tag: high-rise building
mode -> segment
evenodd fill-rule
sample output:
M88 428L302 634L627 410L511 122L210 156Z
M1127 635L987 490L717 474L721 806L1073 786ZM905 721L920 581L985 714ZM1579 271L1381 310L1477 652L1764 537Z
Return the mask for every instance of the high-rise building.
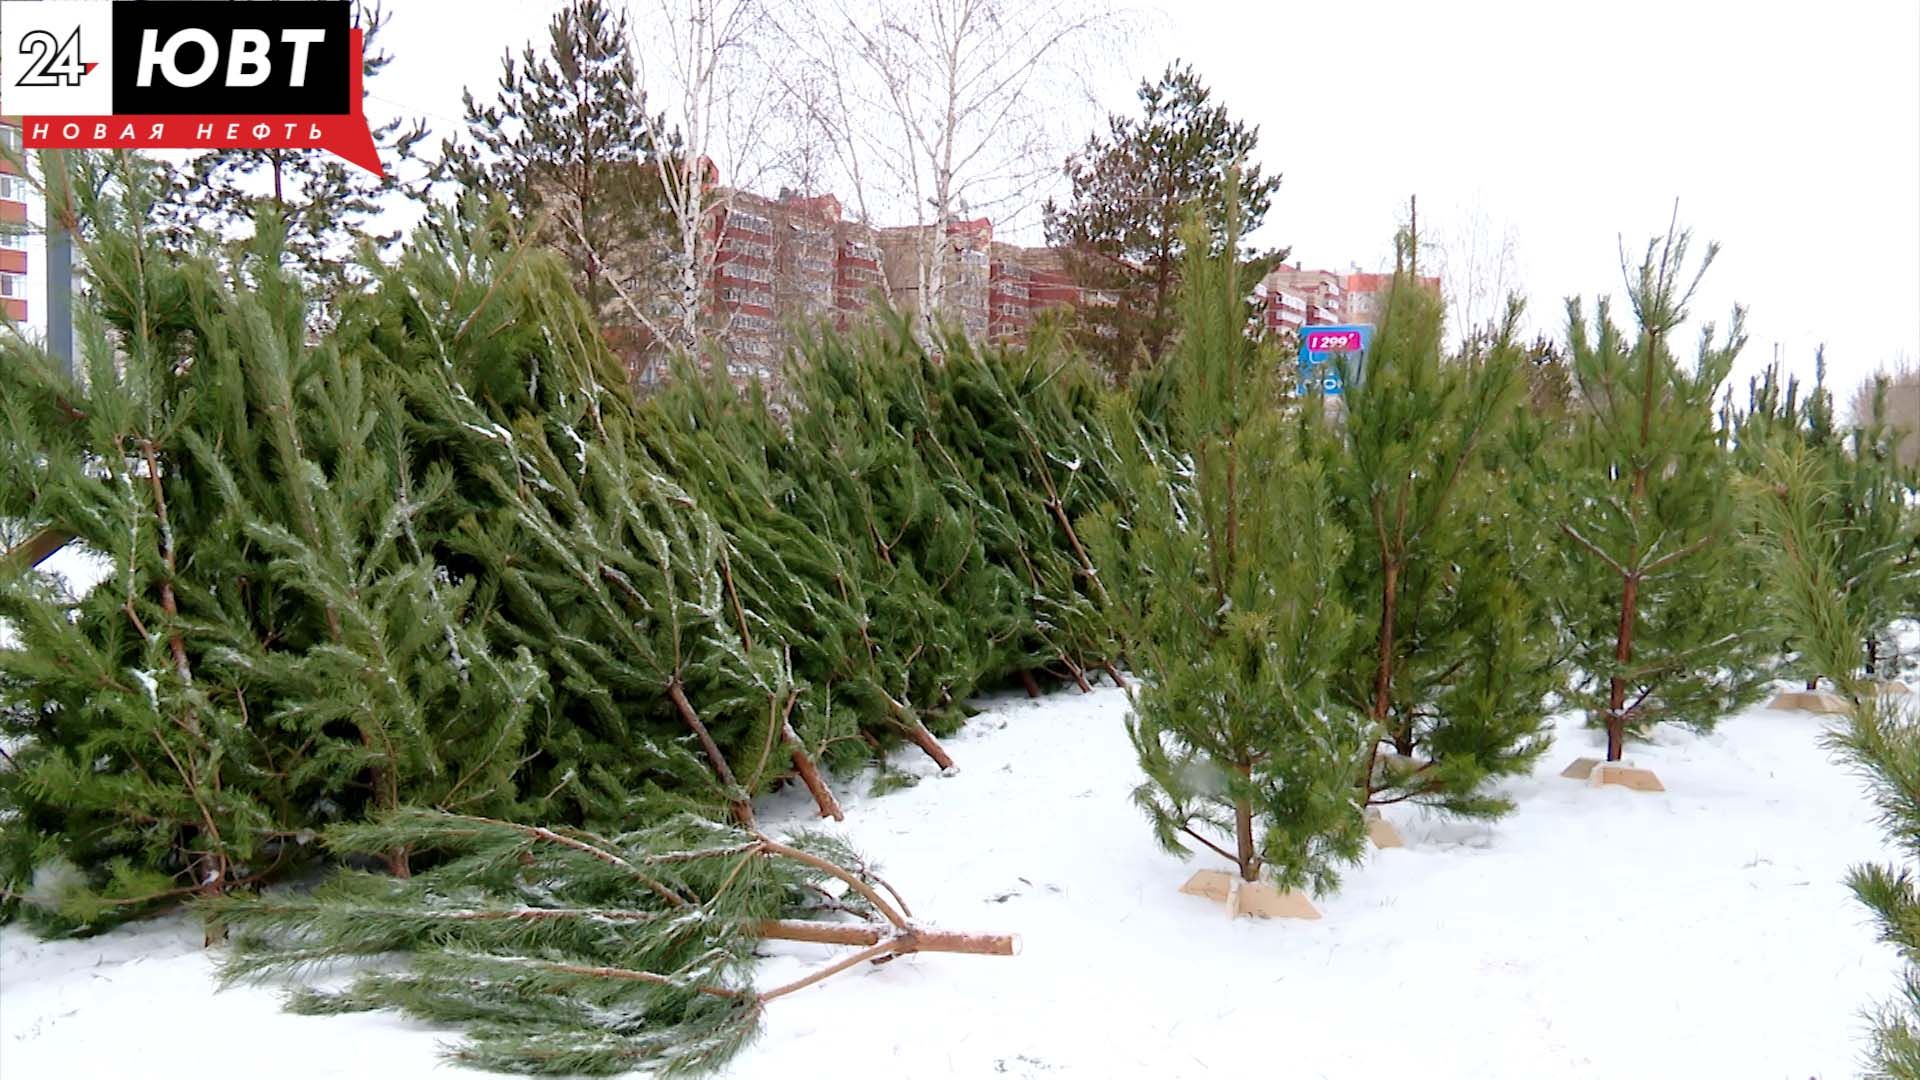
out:
M14 162L22 156L21 134L18 120L0 119L0 179L0 311L10 320L24 322L28 316L26 227L28 220L28 205L32 190Z

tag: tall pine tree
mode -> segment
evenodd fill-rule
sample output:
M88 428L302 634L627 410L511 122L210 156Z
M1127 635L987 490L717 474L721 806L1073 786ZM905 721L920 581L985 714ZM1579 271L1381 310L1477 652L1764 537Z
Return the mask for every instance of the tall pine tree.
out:
M1365 832L1353 788L1365 745L1363 718L1328 693L1354 622L1340 600L1337 579L1348 541L1331 517L1324 480L1281 413L1275 358L1245 332L1236 248L1241 224L1230 195L1222 253L1209 252L1207 227L1195 221L1187 232L1179 343L1173 358L1178 390L1170 422L1175 448L1156 454L1143 436L1126 440L1137 509L1093 523L1088 530L1103 565L1138 564L1110 588L1132 632L1131 654L1141 675L1127 729L1147 778L1134 794L1163 846L1184 857L1195 843L1228 859L1244 882L1270 876L1278 887L1333 888L1339 864L1359 858Z
M657 156L672 149L654 146L647 133L665 125L647 121L645 92L639 84L625 10L601 0L573 0L552 16L544 53L527 44L518 59L507 53L494 101L484 102L465 92L465 133L444 143L436 176L488 198L501 197L515 214L536 224L535 238L562 255L591 311L614 334L616 347L630 363L654 339L646 323L666 310L661 303L674 275Z
M407 193L401 172L426 134L424 123L394 118L373 131L386 173L380 178L321 149L226 149L201 153L177 171L156 210L174 246L190 246L189 235L199 234L221 240L250 237L264 211L272 210L285 230L284 247L321 306L342 288L356 283L357 247L364 239L384 248L398 239L398 233L376 234L370 226L386 206ZM375 45L390 16L380 4L361 1L356 4L354 24L364 30L363 93L369 93L374 80L393 59Z
M1415 802L1462 814L1496 814L1512 805L1486 791L1489 781L1525 771L1546 747L1546 698L1554 686L1554 631L1538 582L1548 551L1536 520L1520 512L1511 490L1517 479L1497 468L1495 456L1525 387L1517 300L1472 358L1445 359L1441 299L1406 274L1395 274L1365 366L1365 379L1348 386L1342 423L1326 424L1314 398L1303 412L1305 433L1329 477L1336 517L1353 540L1341 578L1347 604L1361 619L1336 691L1342 703L1367 716L1376 734L1360 779L1369 803Z
M1258 255L1235 242L1227 248L1225 176L1229 167L1240 168L1241 237L1261 225L1281 177L1264 177L1252 161L1259 129L1231 119L1190 65L1175 63L1156 80L1139 86L1140 117L1112 115L1106 135L1094 137L1065 167L1071 191L1066 205L1046 204L1045 218L1048 241L1062 252L1081 286L1114 294L1118 303L1084 308L1077 342L1124 380L1138 367L1155 365L1171 347L1181 318L1175 303L1189 238L1183 226L1195 205L1208 223L1200 248L1209 255L1228 250L1260 267L1284 259L1284 251Z
M1717 251L1714 246L1688 276L1688 233L1671 228L1650 244L1640 268L1625 281L1635 323L1631 336L1616 325L1604 298L1590 326L1577 299L1568 302L1575 393L1582 406L1555 478L1563 497L1555 521L1568 571L1559 618L1575 639L1575 662L1586 678L1576 698L1607 735L1607 761L1620 761L1627 739L1664 720L1704 729L1758 692L1755 577L1742 557L1729 468L1714 427L1713 398L1745 341L1743 311L1737 308L1723 338L1710 323L1701 331L1698 358L1689 371L1676 356L1676 341L1695 290Z

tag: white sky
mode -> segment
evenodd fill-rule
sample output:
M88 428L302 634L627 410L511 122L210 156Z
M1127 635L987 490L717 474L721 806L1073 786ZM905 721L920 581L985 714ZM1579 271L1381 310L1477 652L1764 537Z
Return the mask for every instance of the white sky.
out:
M1191 62L1234 116L1260 125L1262 166L1285 176L1258 242L1289 245L1305 266L1380 268L1409 193L1419 195L1423 236L1446 239L1478 213L1497 234L1511 233L1532 327L1564 337L1564 297L1620 291L1618 237L1632 254L1665 225L1677 197L1682 223L1724 248L1695 305L1696 318L1723 322L1733 301L1749 305L1750 344L1737 378L1763 365L1774 353L1810 375L1815 345L1825 341L1834 384L1843 392L1873 368L1903 356L1920 360L1920 1L1848 0L1821 4L1724 0L1622 0L1577 4L1531 0L1328 0L1307 4L1190 0L1139 0L1141 27L1128 51L1103 66L1095 89L1104 110L1133 112L1133 86L1177 57ZM443 132L457 125L462 87L491 96L503 52L543 33L560 0L389 0L391 67L371 86L373 119L390 110L424 117ZM1090 111L1082 128L1089 134L1104 120Z

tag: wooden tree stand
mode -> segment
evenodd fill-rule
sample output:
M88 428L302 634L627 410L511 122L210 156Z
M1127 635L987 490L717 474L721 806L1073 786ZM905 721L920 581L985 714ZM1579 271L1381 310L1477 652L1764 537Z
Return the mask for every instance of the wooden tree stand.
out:
M1770 709L1786 711L1804 711L1819 715L1837 715L1846 713L1849 707L1845 699L1831 692L1820 690L1793 690L1780 693L1768 704Z
M1598 759L1583 757L1577 759L1561 772L1560 776L1586 781L1590 786L1614 785L1645 792L1661 792L1666 790L1653 771L1621 762L1604 762Z
M1236 918L1243 914L1263 918L1320 919L1320 914L1307 895L1297 890L1282 892L1263 882L1246 882L1236 874L1217 870L1203 870L1195 873L1178 891L1186 894L1201 896L1226 904L1229 919Z
M1365 815L1369 840L1379 849L1396 848L1405 846L1402 835L1392 823L1386 820L1378 809L1368 809Z

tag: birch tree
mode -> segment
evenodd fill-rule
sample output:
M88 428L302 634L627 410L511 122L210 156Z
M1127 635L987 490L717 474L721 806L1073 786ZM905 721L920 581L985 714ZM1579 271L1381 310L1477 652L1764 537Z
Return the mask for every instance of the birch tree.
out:
M775 35L775 24L764 0L648 0L635 6L636 53L640 60L642 82L670 103L662 115L646 117L650 142L665 149L658 160L660 188L674 239L670 258L673 281L661 332L674 347L697 350L724 327L724 314L713 305L712 286L723 222L742 192L755 190L779 172L794 141L783 136L780 82L769 70L779 62L777 51L765 47Z
M1076 102L1092 106L1084 78L1095 56L1118 44L1122 21L1098 0L911 0L887 5L868 0L828 0L792 14L783 27L796 73L820 89L811 118L820 139L827 144L863 220L884 212L911 226L914 305L925 328L948 306L949 268L954 252L946 227L962 218L983 214L1006 226L1032 207L1040 185L1057 176L1062 121L1071 122Z

